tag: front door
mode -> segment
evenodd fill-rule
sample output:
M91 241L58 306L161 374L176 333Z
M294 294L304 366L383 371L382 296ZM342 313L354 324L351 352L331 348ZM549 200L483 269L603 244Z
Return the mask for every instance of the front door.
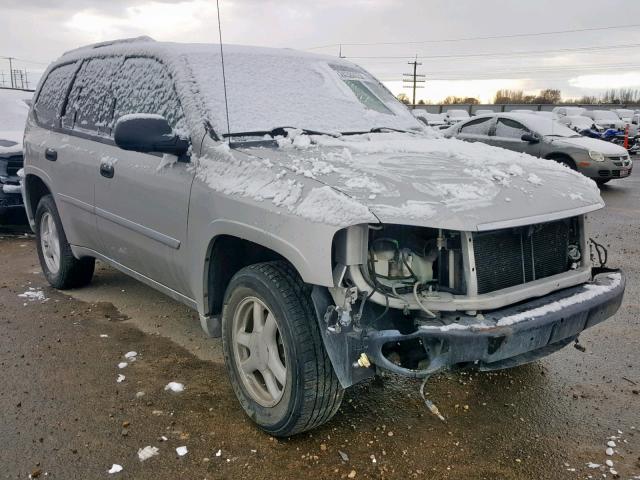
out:
M180 293L188 295L186 259L186 237L190 190L195 173L188 163L177 162L177 157L171 155L149 154L122 150L114 145L107 148L96 170L95 202L98 233L102 244L102 252L111 259L128 268ZM163 115L177 131L186 131L183 113L170 77L164 66L155 59L136 57L124 61L113 83L115 101L113 122L123 115L133 113L151 113Z
M540 156L541 147L540 142L532 143L521 139L524 134L533 134L533 132L521 123L510 118L498 117L496 124L488 143L495 146L515 151L529 154L535 156Z

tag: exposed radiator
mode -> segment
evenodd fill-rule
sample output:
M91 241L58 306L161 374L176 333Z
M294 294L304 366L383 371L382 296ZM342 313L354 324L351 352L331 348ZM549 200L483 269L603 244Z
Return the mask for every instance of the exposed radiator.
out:
M479 294L487 293L565 272L571 267L567 254L570 241L575 241L577 226L576 219L567 219L559 221L529 226L473 234L477 280Z

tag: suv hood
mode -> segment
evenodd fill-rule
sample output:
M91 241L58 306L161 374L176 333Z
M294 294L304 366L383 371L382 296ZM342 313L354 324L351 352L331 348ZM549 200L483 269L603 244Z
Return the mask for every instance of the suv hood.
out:
M627 151L622 147L613 143L594 138L584 137L546 137L550 139L550 143L556 145L563 145L586 150L591 150L599 152L607 156L623 156L627 154Z
M4 157L18 155L22 154L23 145L22 144L22 138L23 134L19 131L0 131L0 156Z
M302 192L303 202L292 211L303 216L307 214L304 197L318 197L315 191L330 188L349 196L344 206L356 215L359 211L363 222L372 221L360 213L367 210L383 223L396 223L459 230L484 230L542 222L586 213L603 207L604 203L594 182L578 173L554 162L482 144L443 138L437 134L377 133L339 137L296 135L277 139L280 145L278 149L251 148L244 151L261 158L282 177L291 173L306 180L313 179L326 186ZM354 217L336 211L336 217L354 222ZM330 211L318 217L327 223L331 218ZM334 198L323 209L336 209ZM323 208L322 202L316 202L315 208Z

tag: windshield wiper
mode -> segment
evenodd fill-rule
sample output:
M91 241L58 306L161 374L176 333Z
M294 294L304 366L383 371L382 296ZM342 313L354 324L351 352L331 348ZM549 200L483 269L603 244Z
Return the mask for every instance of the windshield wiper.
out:
M234 132L221 135L225 138L232 137L250 137L270 135L273 139L277 136L288 136L288 130L298 130L307 135L320 135L337 136L337 134L318 131L294 127L285 126L283 127L277 127L270 130L239 132Z
M367 131L362 131L342 132L341 135L358 135L370 133L385 133L389 132L412 133L418 133L409 130L401 129L390 127L374 127Z

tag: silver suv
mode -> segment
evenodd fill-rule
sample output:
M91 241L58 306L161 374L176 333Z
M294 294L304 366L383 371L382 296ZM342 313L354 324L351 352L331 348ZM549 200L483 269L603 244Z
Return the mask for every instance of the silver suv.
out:
M550 167L534 157L432 135L371 75L346 60L285 50L225 46L225 78L222 73L219 45L165 44L142 38L94 45L69 52L48 68L39 86L25 132L25 173L23 193L45 277L57 289L80 287L91 280L97 258L199 311L203 330L221 338L230 379L242 407L261 428L274 435L285 436L308 430L329 420L339 408L344 389L384 370L422 379L444 368L502 369L535 360L576 340L580 332L616 313L626 282L621 272L591 265L584 215L604 206L593 182L561 165Z

